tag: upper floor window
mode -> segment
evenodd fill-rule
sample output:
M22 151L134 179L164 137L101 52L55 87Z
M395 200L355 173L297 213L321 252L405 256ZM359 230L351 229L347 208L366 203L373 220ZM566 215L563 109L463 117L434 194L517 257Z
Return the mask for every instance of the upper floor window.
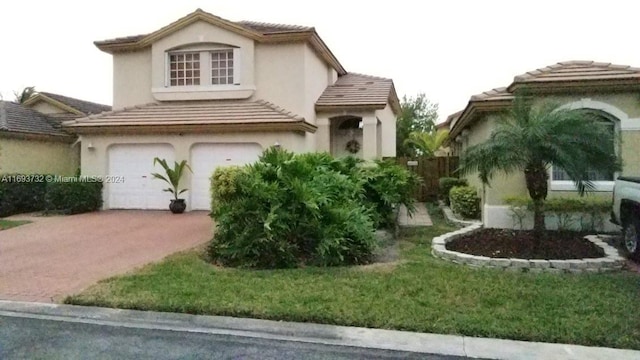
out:
M170 86L200 85L200 53L178 53L176 54L170 54L169 58L170 66Z
M239 85L239 68L235 66L238 64L239 52L239 48L204 48L185 51L177 51L169 52L167 56L168 64L166 86L176 87L183 86L201 86Z
M211 83L215 85L234 84L234 54L232 48L227 50L218 50L210 52L211 60Z

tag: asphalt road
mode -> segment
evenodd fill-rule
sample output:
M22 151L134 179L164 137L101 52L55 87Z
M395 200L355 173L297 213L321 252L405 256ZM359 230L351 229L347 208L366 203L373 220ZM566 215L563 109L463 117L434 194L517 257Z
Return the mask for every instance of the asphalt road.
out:
M413 359L450 360L467 359L454 356L431 355L336 346L221 335L111 326L17 317L0 316L0 359L176 359L335 359Z

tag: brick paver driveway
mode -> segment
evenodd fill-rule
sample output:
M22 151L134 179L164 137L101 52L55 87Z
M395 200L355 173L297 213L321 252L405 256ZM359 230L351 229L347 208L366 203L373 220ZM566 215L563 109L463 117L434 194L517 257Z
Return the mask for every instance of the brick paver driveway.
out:
M174 215L167 211L104 211L70 216L40 217L29 218L34 222L0 232L0 299L7 300L50 302L60 302L65 296L79 291L101 279L128 271L147 263L159 260L172 253L202 244L212 237L212 221L205 212L196 212Z

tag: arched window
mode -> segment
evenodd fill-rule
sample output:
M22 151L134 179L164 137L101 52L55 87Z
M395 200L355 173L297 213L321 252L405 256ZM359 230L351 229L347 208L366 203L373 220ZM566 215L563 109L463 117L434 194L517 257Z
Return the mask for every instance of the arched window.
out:
M609 144L606 144L613 150L618 153L615 139L619 126L619 122L610 115L600 112L596 112L589 110L583 110L591 116L596 116L598 121L600 121L610 133L612 135L609 139ZM551 190L575 190L575 186L573 182L566 172L562 169L554 166L551 171ZM615 177L615 173L603 173L595 171L590 171L588 177L595 185L597 191L611 191Z

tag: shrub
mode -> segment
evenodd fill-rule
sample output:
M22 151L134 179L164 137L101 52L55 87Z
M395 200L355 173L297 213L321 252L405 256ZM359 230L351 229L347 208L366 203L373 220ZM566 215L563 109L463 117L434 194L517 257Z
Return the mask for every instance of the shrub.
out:
M47 175L39 174L26 175L20 174L5 174L0 176L0 217L9 216L15 214L43 210L44 208L44 198L46 190L46 183Z
M583 231L593 231L602 228L612 206L612 202L610 198L592 197L555 197L546 200L544 207L545 215L555 217L559 230L575 229L577 228ZM514 211L519 211L526 210L526 213L522 213L520 224L521 229L523 220L533 208L532 200L528 197L508 197L503 200L509 205L513 217Z
M75 214L99 210L102 205L102 189L103 185L101 181L88 181L85 179L76 177L68 179L64 182L51 182L47 184L45 197L45 210L49 212L60 212L66 214Z
M479 218L480 212L480 199L477 194L477 190L475 188L467 186L455 186L450 191L450 201L452 209L454 212L466 218L473 219Z
M420 184L420 178L415 174L396 164L395 162L386 160L377 162L377 166L360 167L358 175L364 179L365 200L366 204L374 210L374 216L373 220L377 227L388 227L394 224L393 212L396 205L401 204L405 205L411 214L414 210L414 206L415 200L413 196L415 188Z
M415 176L393 164L381 162L374 166L364 166L363 162L354 158L335 159L326 153L311 153L295 155L285 150L271 148L264 152L258 162L241 168L228 168L216 170L212 177L212 213L217 225L215 236L208 248L209 257L223 265L259 268L289 268L306 264L327 266L369 263L377 245L374 233L375 225L391 212L396 202L405 202L411 207L411 191L408 187L416 181Z
M462 179L449 177L443 177L439 179L439 192L440 198L447 204L445 205L450 205L450 200L449 196L451 188L458 186L467 186L468 184L466 179Z
M224 201L230 200L237 192L237 178L242 173L244 168L239 166L225 166L216 168L216 169L210 179L211 185L210 191L211 195L211 209L215 209Z

